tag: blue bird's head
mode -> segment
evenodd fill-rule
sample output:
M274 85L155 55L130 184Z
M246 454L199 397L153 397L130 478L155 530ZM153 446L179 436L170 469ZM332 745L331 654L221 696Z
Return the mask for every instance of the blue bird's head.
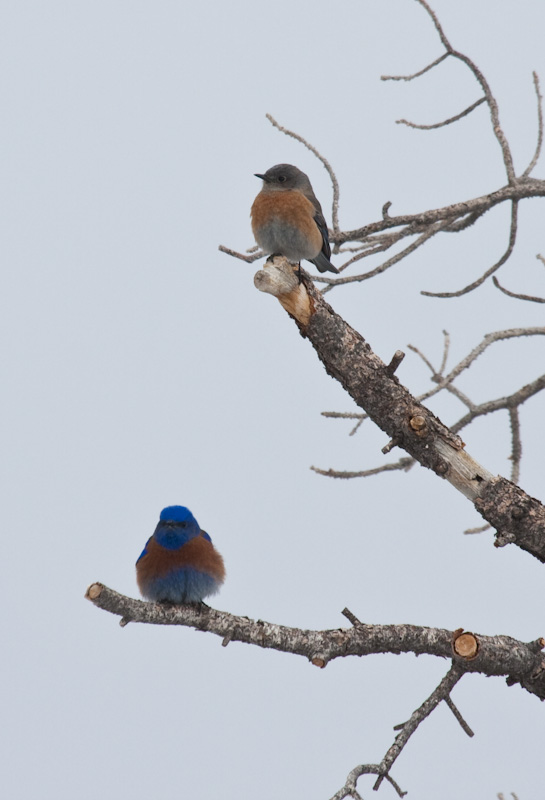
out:
M181 506L170 506L161 510L160 519L153 536L159 544L166 549L177 550L190 540L200 534L200 526L188 508Z

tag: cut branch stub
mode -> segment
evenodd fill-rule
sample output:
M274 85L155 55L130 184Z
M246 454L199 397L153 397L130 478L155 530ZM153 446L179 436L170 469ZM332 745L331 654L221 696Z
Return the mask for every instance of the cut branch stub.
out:
M479 648L479 643L477 637L472 633L463 631L463 629L460 629L454 632L453 641L453 653L457 656L467 661L473 659L477 656Z
M284 308L300 325L304 326L308 324L312 312L309 296L304 287L299 281L293 265L285 259L274 258L267 260L263 268L254 275L254 285L261 291L276 296Z

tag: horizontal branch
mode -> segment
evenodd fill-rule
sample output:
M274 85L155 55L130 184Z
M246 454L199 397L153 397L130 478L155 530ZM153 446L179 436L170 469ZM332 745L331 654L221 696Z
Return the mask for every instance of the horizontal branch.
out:
M365 470L355 471L343 471L331 469L325 470L312 466L309 468L318 474L328 477L344 479L348 479L373 476L388 471L400 471L398 470L408 471L415 463L414 459L409 457L403 457L397 462L392 462L378 467Z
M170 605L140 601L125 596L98 582L90 585L85 596L99 608L121 617L120 623L123 627L132 622L160 625L180 625L220 636L224 644L237 641L267 649L303 656L316 666L323 668L333 659L349 656L362 656L384 653L406 653L423 654L452 659L466 672L480 673L489 676L506 676L510 685L518 682L528 691L545 699L545 661L541 651L545 644L543 638L527 644L506 636L484 636L473 634L478 643L478 654L468 659L456 654L454 644L460 632L412 625L370 625L358 623L352 627L320 631L299 629L234 615L202 604L188 605Z
M482 214L503 202L533 198L545 197L545 180L527 178L480 197L419 213L394 216L387 216L354 230L341 232L331 239L338 245L348 242L363 239L371 234L394 228L410 225L421 230L433 223L448 220L454 220L469 214Z
M471 501L484 518L497 529L497 547L512 542L545 563L545 507L504 478L496 477L467 453L463 442L411 394L373 351L363 337L343 320L327 303L305 272L301 270L301 283L297 283L292 265L280 256L268 261L264 269L257 273L254 279L257 288L275 295L295 321L302 335L310 341L329 374L339 382L352 398L391 439L388 449L398 445L420 463L448 481Z

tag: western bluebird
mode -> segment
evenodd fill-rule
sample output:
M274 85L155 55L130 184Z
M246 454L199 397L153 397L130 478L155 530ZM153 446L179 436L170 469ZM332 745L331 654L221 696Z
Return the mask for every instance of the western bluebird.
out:
M302 259L310 260L322 272L339 272L329 261L331 253L326 222L323 216L321 206L315 195L307 175L294 166L287 164L280 164L269 168L265 174L256 174L263 182L263 187L255 199L251 211L252 228L256 241L265 253L282 255L292 262L298 263Z
M209 535L201 529L198 523L188 508L181 506L168 506L161 511L159 523L136 563L136 578L141 593L146 599L157 602L167 601L177 604L202 602L204 597L217 593L225 578L225 569L222 557L215 548Z

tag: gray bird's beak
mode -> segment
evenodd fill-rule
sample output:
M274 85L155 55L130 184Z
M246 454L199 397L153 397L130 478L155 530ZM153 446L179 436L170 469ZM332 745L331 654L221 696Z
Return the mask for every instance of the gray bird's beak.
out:
M257 177L265 181L266 181L265 175L257 173L254 173L255 177Z

